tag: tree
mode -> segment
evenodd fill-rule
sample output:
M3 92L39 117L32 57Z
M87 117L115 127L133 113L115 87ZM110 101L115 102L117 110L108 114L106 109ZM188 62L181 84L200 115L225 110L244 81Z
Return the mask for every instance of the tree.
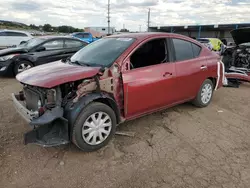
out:
M129 30L124 28L125 29L121 29L120 32L129 32Z
M49 24L44 24L43 29L44 31L48 32L52 31L52 26Z

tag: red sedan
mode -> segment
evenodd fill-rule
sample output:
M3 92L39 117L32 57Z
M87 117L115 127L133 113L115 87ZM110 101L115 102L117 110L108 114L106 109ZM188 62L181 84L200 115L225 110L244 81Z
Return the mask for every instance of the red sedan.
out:
M84 151L94 151L106 145L115 133L116 126L126 120L130 120L166 108L189 101L199 107L207 107L211 101L214 91L222 86L223 74L223 66L218 55L211 51L195 40L181 35L166 33L140 33L106 37L92 43L79 51L65 62L59 61L35 67L18 74L16 78L23 84L23 90L17 94L11 94L18 112L25 118L34 129L25 134L25 143L34 143L46 146L52 146L69 143L71 141Z

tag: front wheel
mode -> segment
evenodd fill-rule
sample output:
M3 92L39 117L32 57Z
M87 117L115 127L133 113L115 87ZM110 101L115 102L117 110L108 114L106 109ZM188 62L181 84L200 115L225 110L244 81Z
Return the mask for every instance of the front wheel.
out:
M17 63L16 63L14 67L14 74L16 75L20 73L33 67L33 64L31 62L27 61L21 61Z
M82 150L85 151L89 152L97 150L107 145L115 133L116 125L116 116L113 110L108 106L102 103L96 102L92 102L94 103L89 104L80 114L75 123L73 127L72 136L72 140L75 145Z
M198 107L205 107L209 105L212 99L213 94L214 86L213 82L209 79L206 79L203 83L196 97L193 102L194 105Z

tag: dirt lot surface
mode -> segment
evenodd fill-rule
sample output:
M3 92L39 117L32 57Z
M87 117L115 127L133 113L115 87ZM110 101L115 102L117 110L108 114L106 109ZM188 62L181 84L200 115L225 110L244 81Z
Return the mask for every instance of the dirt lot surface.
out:
M0 187L7 188L45 188L50 187L59 188L102 188L106 187L119 188L139 187L148 188L167 188L171 187L180 188L219 188L250 187L250 85L241 85L239 89L231 88L223 88L215 93L213 101L208 108L198 109L189 104L185 104L126 123L120 126L120 130L132 131L136 133L134 138L115 135L114 140L106 147L97 152L89 153L84 153L78 150L74 145L70 145L54 148L44 148L34 145L22 145L23 134L30 129L14 110L9 93L18 91L19 85L14 79L1 79L0 84Z

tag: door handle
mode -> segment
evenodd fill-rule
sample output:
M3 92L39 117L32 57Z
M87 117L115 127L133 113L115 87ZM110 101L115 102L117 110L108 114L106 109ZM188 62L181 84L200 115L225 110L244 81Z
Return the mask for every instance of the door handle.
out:
M207 66L203 65L199 68L202 70L208 69L207 68Z
M163 75L163 77L167 77L165 76L170 75L171 77L172 73L168 72L165 72Z

